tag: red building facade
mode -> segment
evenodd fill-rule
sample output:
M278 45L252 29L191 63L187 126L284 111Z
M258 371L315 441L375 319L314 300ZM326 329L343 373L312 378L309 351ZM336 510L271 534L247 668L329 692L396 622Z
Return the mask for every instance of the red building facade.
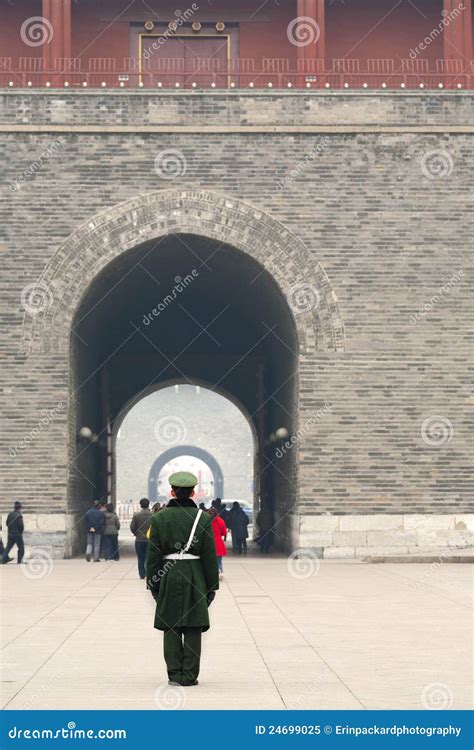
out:
M270 2L261 7L247 0L237 3L222 0L209 4L191 3L177 11L169 2L156 3L152 11L141 3L122 0L80 0L26 0L20 4L5 4L0 11L0 82L2 86L114 86L215 87L392 88L444 87L474 88L472 0L419 0L415 3L362 0L349 4L336 0L286 0L280 3Z

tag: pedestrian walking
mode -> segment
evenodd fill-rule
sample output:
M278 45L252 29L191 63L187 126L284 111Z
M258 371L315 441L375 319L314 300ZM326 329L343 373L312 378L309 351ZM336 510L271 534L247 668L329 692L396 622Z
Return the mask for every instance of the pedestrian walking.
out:
M9 553L16 544L17 548L17 562L21 564L24 556L24 543L23 539L24 527L23 517L21 512L22 506L18 501L14 503L14 510L9 513L7 517L6 524L8 533L7 540L7 545L3 552L2 559L2 564L6 564L14 558L9 557Z
M232 536L232 542L233 550L240 554L245 553L246 555L247 549L248 527L249 521L248 517L241 507L239 502L235 501L229 513L229 519L228 524L230 528Z
M216 552L211 518L208 514L197 508L192 498L199 479L187 472L177 472L169 477L172 490L172 498L165 509L152 517L147 564L147 586L151 591L156 602L154 627L164 631L164 653L170 685L197 686L200 667L201 643L201 634L210 628L208 609L219 586Z
M119 555L118 534L120 527L120 521L118 515L114 510L113 503L108 503L104 512L105 522L102 543L102 550L105 560L113 560L118 561L120 556Z
M223 580L223 556L227 555L227 551L225 543L227 535L227 527L222 517L218 513L215 507L212 507L209 512L212 520L212 526L216 549L217 561L219 572L219 580Z
M147 534L149 530L152 516L154 515L149 507L149 500L143 497L140 501L140 510L134 513L130 526L130 530L135 537L135 548L137 557L139 577L144 580L146 574L146 563L148 544L148 538Z
M100 561L101 540L105 525L105 512L106 506L103 501L98 501L87 512L85 516L85 521L87 534L86 553L86 560L90 563L92 556L95 563Z

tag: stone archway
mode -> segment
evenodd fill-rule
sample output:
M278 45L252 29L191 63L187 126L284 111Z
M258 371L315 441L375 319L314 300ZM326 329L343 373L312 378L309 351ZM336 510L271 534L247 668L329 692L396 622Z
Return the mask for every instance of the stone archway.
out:
M100 213L79 227L56 252L35 285L37 300L35 315L25 313L23 329L23 345L27 352L41 353L67 351L73 317L88 287L106 265L141 242L177 233L193 233L237 247L260 263L275 280L294 314L300 353L309 353L316 350L340 351L344 350L344 330L336 296L324 270L311 256L301 239L266 213L239 200L208 191L183 191L169 190L139 196Z
M211 471L214 477L214 489L216 497L224 497L224 479L222 470L216 459L207 450L190 445L182 445L170 448L157 457L150 470L148 481L148 496L151 502L156 501L157 497L157 481L163 467L170 461L182 455L191 456L199 459L205 463Z
M35 315L25 315L23 330L23 344L32 361L54 366L61 379L62 392L68 391L69 410L65 409L57 428L65 438L55 446L55 459L60 467L62 488L68 487L67 511L71 517L68 522L80 531L84 505L102 493L102 483L95 481L109 451L104 437L126 401L143 391L147 380L118 394L110 422L100 392L108 391L105 380L96 386L98 368L92 366L85 372L82 361L71 342L77 344L81 337L71 336L83 310L93 321L98 298L108 298L118 274L127 276L137 257L143 259L146 248L152 244L157 261L172 268L175 253L171 245L184 237L194 242L205 263L221 249L219 277L224 284L233 285L233 274L240 273L247 286L244 294L254 297L252 306L255 321L259 303L277 316L284 331L283 339L271 336L273 347L268 344L272 329L267 326L265 344L268 354L260 353L260 365L267 354L266 365L283 389L259 423L257 361L246 386L247 394L238 393L240 387L227 388L252 414L255 429L259 432L259 476L268 478L269 495L281 528L285 527L281 545L288 547L292 523L290 516L298 499L298 446L273 465L268 437L281 427L289 427L289 434L298 433L300 361L309 364L318 352L336 352L344 350L344 332L336 298L324 271L298 237L265 213L240 201L205 191L177 191L171 190L140 196L101 213L77 229L51 259L36 285L43 304L36 305ZM226 355L236 357L228 372L235 372L235 365L263 339L249 329L249 338L239 353L227 350ZM80 428L87 426L103 438L88 451L76 444ZM209 379L208 371L185 369L187 377ZM213 386L227 385L219 374L212 379ZM169 374L165 365L162 378L179 376L179 371ZM89 392L78 399L78 385ZM116 301L115 312L123 306L123 297ZM263 296L260 301L254 290L260 285ZM261 403L266 406L270 403L264 392ZM221 304L226 301L220 286ZM109 325L114 311L109 307Z

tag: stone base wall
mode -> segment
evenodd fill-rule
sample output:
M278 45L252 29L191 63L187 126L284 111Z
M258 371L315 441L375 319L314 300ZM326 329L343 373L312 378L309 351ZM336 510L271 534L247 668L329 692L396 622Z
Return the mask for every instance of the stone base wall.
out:
M310 550L325 559L359 559L371 555L398 555L414 553L426 553L445 548L447 553L456 550L464 550L474 546L474 514L448 515L428 515L416 514L380 515L313 515L291 516L285 537L280 539L280 551L297 553ZM67 558L81 553L84 549L85 537L79 517L63 514L24 514L25 530L24 536L26 556L34 555L39 550L53 559ZM2 537L5 545L7 539L6 524L7 514L2 514Z
M27 513L23 514L25 529L24 537L25 549L25 558L32 555L39 550L53 559L67 558L78 552L81 537L81 525L76 522L75 516L57 513L47 514L42 513L36 514ZM6 521L8 513L4 513L1 518L2 522L2 540L6 545L7 537L7 530ZM12 553L16 556L16 547Z
M389 555L426 552L441 548L452 549L466 549L474 544L474 514L448 515L399 514L394 515L302 515L299 519L299 533L294 535L294 549L310 549L316 552L318 556L327 559L347 559L362 558L369 555Z

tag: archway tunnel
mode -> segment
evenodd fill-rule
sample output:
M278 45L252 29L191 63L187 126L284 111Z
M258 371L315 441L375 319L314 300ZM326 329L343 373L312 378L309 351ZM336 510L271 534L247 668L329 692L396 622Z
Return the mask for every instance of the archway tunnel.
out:
M166 476L175 470L186 469L173 462L177 459L187 459L195 462L198 467L202 466L207 473L209 472L212 478L207 484L212 486L213 500L217 497L221 498L225 497L224 488L224 477L222 469L214 455L203 449L192 445L179 445L168 449L159 455L152 465L148 477L148 496L150 501L165 500L167 495ZM189 468L199 479L200 469L195 472L192 463ZM170 471L165 471L169 465Z
M114 456L113 434L114 426L125 410L151 389L175 382L206 382L210 388L227 393L247 414L256 435L257 455L254 484L262 506L273 518L276 544L282 548L288 547L290 517L296 495L296 447L279 459L275 459L274 434L292 434L296 430L298 341L292 313L276 282L256 260L236 248L198 235L173 234L137 246L110 263L95 279L86 292L76 313L72 330L72 386L75 394L73 428L74 432L71 481L69 503L70 511L80 513L100 496L115 501L113 476ZM94 434L92 440L79 436L88 434L84 427Z

